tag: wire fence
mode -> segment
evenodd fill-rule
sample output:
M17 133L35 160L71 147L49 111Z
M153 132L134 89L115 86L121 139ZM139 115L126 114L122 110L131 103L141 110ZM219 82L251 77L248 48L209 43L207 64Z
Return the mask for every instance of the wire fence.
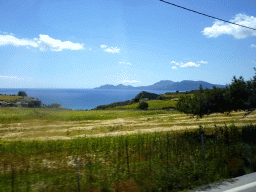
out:
M154 174L154 180L169 182L167 188L171 185L175 189L181 189L189 186L178 182L177 178L181 179L185 172L185 168L195 173L197 177L189 179L200 182L200 177L205 173L212 173L218 168L219 174L225 175L227 170L221 170L221 159L229 158L229 165L228 169L240 175L241 168L241 158L233 157L234 153L233 149L238 147L237 143L231 144L232 136L224 135L207 136L201 128L194 136L194 140L188 140L189 136L180 136L167 133L163 136L155 134L154 138L147 135L142 139L138 139L135 146L131 139L122 139L122 145L115 144L107 150L99 150L80 152L76 154L69 152L78 148L69 148L69 150L61 154L57 153L37 153L24 156L15 154L1 155L0 187L2 191L59 191L63 190L70 191L85 191L89 189L96 191L107 191L111 189L116 191L123 181L127 181L131 182L129 187L138 190L137 182L142 186L148 185L150 187L151 183L143 184L143 180L150 181L149 176ZM248 151L248 166L251 170L256 169L253 164L254 151L252 142L246 148ZM166 183L160 183L159 186L164 186ZM137 181L135 182L128 179L132 178ZM113 142L105 140L107 142Z

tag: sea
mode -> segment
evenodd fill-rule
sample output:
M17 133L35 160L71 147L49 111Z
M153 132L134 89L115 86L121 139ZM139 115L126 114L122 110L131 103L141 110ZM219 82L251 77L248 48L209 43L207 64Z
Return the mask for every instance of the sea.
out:
M43 104L49 105L53 103L57 103L62 105L63 107L68 108L74 110L90 110L100 105L106 105L111 103L129 100L133 99L136 95L142 91L146 91L151 93L162 94L169 92L173 92L175 91L163 90L159 91L153 90L120 90L114 89L116 90L102 89L43 89L21 88L0 88L0 94L13 95L13 94L17 95L20 90L26 92L28 97L32 97L37 98L41 100Z

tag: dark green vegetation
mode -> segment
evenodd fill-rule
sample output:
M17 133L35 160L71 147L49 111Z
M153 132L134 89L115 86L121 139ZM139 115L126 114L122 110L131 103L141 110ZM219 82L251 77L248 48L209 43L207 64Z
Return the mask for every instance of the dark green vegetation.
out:
M55 103L50 104L48 107L51 108L62 108L61 104Z
M143 101L139 103L138 109L140 109L144 110L148 109L148 103L144 101Z
M201 85L198 91L194 91L194 95L187 95L180 97L180 98L177 104L177 110L178 110L187 114L192 114L201 117L204 115L208 115L212 113L221 112L221 113L226 112L242 110L250 112L256 109L256 74L252 79L248 81L244 81L242 76L238 79L234 76L230 85L226 86L226 88L219 88L213 87L213 89L205 89L205 91ZM256 71L256 68L253 69Z
M18 94L18 96L27 96L27 94L23 91L19 91Z
M43 142L39 141L25 142L26 141L0 142L0 187L1 191L81 191L124 191L123 187L128 191L184 191L210 183L242 175L256 170L255 141L256 126L248 125L243 127L237 127L233 126L227 127L215 127L215 129L203 129L175 132L165 132L146 134L139 134L113 137L91 138L80 138L67 141L60 140ZM204 134L205 159L203 155L200 133ZM77 163L75 157L79 157Z
M170 93L168 92L164 94L160 95L155 94L144 91L141 91L136 97L131 100L120 102L118 102L112 103L108 105L104 105L98 106L92 110L104 110L123 109L131 109L135 110L138 109L140 100L141 101L146 101L148 104L148 109L151 110L156 110L171 109L169 108L174 109L176 106L177 101L180 96L184 94L189 95L189 93Z

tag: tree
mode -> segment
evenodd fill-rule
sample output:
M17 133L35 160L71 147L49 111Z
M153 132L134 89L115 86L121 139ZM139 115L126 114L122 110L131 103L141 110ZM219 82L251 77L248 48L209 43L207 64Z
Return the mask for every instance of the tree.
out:
M221 112L230 111L229 97L228 90L227 88L216 88L214 85L213 89L205 91L205 96L207 104L206 104L208 109L210 113Z
M247 109L247 102L249 97L249 93L247 88L247 84L244 80L242 76L238 77L240 78L238 79L234 76L232 80L232 82L230 85L230 89L229 87L230 93L230 99L231 105L235 111L240 110L244 110L246 107Z
M192 97L189 95L181 95L181 96L178 101L176 106L177 110L185 113L186 114L191 114L192 112L192 107L191 105L192 101Z
M202 115L209 114L209 112L207 106L207 101L205 97L205 91L204 91L202 86L200 83L199 89L200 90L196 92L195 91L194 96L192 100L192 111L193 115L199 116L201 118L204 116Z
M181 96L177 104L177 110L178 110L187 114L192 114L201 117L206 114L209 114L217 112L222 112L220 113L242 110L247 111L246 115L251 113L252 111L256 109L256 73L255 75L252 80L248 81L244 81L244 79L241 75L238 79L234 76L230 85L227 85L226 88L216 88L214 85L213 89L207 89L203 90L203 88L200 84L199 90L194 90L190 92L194 95L192 96ZM255 72L256 72L256 68L254 68Z
M249 94L248 101L248 107L247 107L250 111L255 109L256 107L256 68L254 68L255 72L255 75L252 80L247 82L247 89Z
M144 101L142 101L141 103L140 101L138 108L144 110L148 109L148 103Z
M61 108L62 107L61 104L55 103L53 103L49 105L49 108Z
M187 114L193 114L193 116L197 116L201 118L206 114L209 114L209 111L207 107L207 100L205 96L206 89L205 91L202 86L201 84L199 87L199 90L194 91L194 93L193 97L189 95L185 96L181 96L177 104L177 110L181 111Z
M27 96L27 94L23 91L19 91L18 94L18 96Z

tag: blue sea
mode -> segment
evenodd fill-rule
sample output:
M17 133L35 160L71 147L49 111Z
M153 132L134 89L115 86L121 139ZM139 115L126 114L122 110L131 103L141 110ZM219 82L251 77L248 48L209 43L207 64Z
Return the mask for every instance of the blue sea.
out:
M146 91L151 93L162 94L173 91L164 91L142 90L118 90L96 89L40 89L6 88L0 88L0 94L14 95L13 94L17 95L19 91L24 91L27 93L28 97L32 97L37 98L41 100L43 104L49 105L52 103L60 103L63 107L75 110L89 110L94 108L100 105L106 105L115 102L124 101L132 99L139 93L142 91Z

